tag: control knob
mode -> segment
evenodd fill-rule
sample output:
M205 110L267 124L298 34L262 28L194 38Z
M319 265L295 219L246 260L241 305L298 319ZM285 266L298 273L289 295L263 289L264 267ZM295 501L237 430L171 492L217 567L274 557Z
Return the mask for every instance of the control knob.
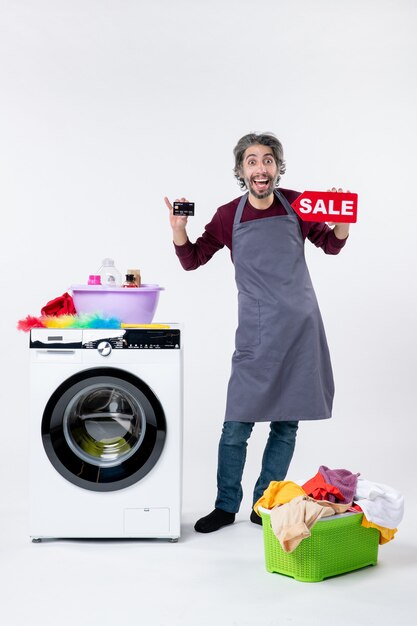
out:
M111 344L107 341L103 341L98 344L98 345L97 349L100 355L104 357L109 356L112 350Z

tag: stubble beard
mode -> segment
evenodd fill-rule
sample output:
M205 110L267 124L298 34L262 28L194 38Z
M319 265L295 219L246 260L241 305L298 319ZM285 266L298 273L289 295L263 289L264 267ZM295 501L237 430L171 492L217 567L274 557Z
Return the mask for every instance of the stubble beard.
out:
M247 188L253 196L257 199L262 199L266 198L271 195L274 191L277 182L280 176L276 176L274 180L269 177L268 176L269 182L268 188L264 192L259 192L254 188L250 180L245 178L244 179L245 184Z

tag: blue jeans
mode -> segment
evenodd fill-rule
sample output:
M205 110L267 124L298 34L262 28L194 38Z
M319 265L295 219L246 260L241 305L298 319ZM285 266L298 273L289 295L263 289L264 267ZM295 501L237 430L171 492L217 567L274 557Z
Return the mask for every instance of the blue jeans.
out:
M241 482L246 459L247 443L252 431L254 423L228 421L224 423L219 445L217 479L217 496L215 507L231 513L237 513L243 496ZM271 481L279 481L284 480L293 455L298 425L298 421L279 421L270 423L270 432L263 455L261 471L253 492L253 504L260 498Z

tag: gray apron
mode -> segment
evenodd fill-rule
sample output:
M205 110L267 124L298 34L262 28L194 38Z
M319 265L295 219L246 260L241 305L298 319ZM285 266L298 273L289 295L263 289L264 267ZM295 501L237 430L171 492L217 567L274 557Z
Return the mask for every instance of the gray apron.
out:
M288 214L253 220L240 223L248 193L241 198L234 220L232 242L232 251L238 295L238 325L227 397L225 420L247 422L326 419L331 417L334 387L330 357L321 315L304 256L304 243L298 219L292 207L281 193L274 191Z

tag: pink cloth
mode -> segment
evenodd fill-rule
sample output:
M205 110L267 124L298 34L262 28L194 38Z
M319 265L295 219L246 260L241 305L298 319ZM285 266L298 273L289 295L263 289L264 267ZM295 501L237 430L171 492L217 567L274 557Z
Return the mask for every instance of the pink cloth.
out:
M334 486L327 483L319 471L317 474L304 484L302 487L306 494L316 500L326 500L332 502L343 501L343 494Z
M325 481L339 490L343 496L343 500L338 500L342 502L349 503L353 501L355 495L359 473L355 474L351 473L349 470L343 469L336 469L332 470L325 466L319 466L319 472ZM330 495L329 500L333 502L338 501Z

